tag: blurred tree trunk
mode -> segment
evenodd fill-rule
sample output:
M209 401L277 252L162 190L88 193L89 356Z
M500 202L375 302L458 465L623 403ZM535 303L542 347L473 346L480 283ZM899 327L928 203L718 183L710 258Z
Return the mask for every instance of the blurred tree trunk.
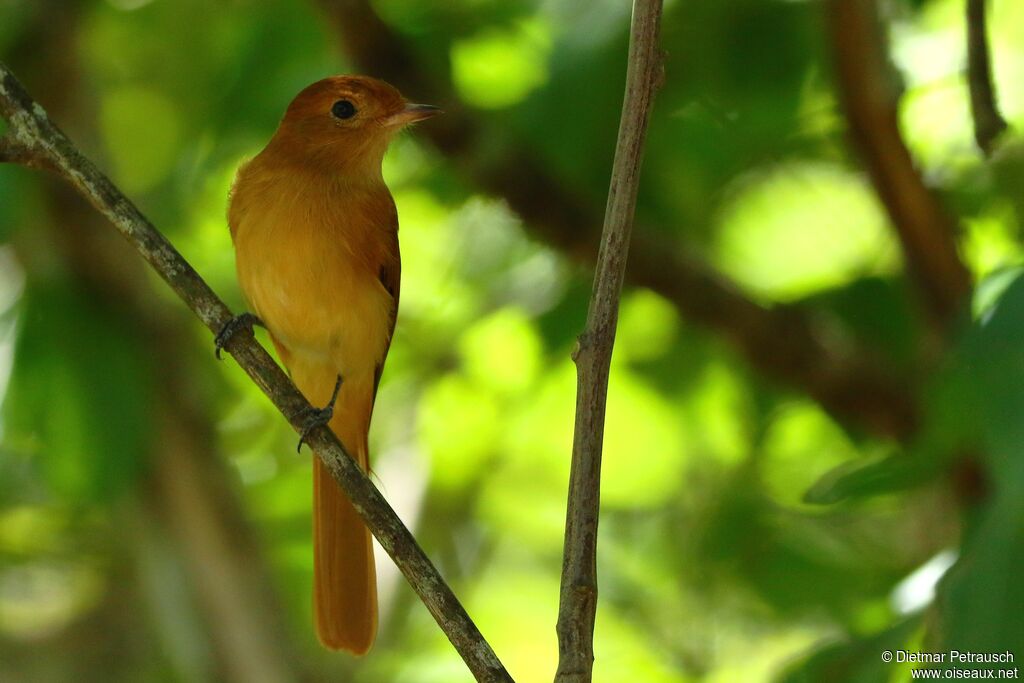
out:
M298 679L299 662L257 538L244 509L234 475L214 446L217 437L201 390L188 379L198 375L183 352L195 346L184 313L160 303L134 252L104 226L98 216L67 187L54 180L44 185L51 213L44 251L54 251L78 288L116 313L125 328L139 330L139 337L150 341L148 350L158 387L150 472L140 480L135 502L119 509L138 571L160 559L160 549L172 545L174 562L181 562L191 594L187 598L201 618L203 633L192 635L212 643L213 663L207 668L195 662L179 662L179 672L187 679L208 668L217 679L253 683L279 683ZM22 33L22 41L11 50L10 61L51 89L43 94L51 113L74 128L91 128L74 105L78 77L73 48L82 2L44 2L38 7L34 24ZM15 245L29 272L49 257L39 258L30 246L40 248L35 234ZM150 588L169 591L172 587L155 583ZM211 345L209 369L214 370Z
M182 313L162 307L134 252L103 225L92 210L66 187L51 184L52 238L81 288L118 311L126 327L141 328L140 336L151 341L149 349L157 379L156 424L150 474L141 483L140 504L161 532L169 535L181 557L215 651L223 679L248 683L274 683L293 680L297 659L290 650L288 630L255 533L246 515L234 475L215 448L216 434L196 385L187 381L198 373L181 355L195 342L182 332L190 323ZM76 222L92 224L68 229L63 227ZM211 347L209 369L215 370Z
M899 123L899 89L896 71L890 61L886 31L876 0L831 0L826 6L826 27L831 38L838 93L844 109L852 145L859 154L881 202L885 206L902 249L908 277L917 287L922 305L943 338L969 301L971 290L971 274L960 258L956 236L959 230L956 220L926 184L901 133Z
M138 512L146 519L138 525L140 534L156 534L173 542L176 555L181 558L208 636L213 641L219 679L243 682L270 683L294 680L297 660L291 650L287 628L256 537L242 505L233 474L214 447L216 436L201 397L187 379L197 374L181 356L194 342L179 331L188 328L181 315L164 310L141 270L134 252L101 225L65 227L76 222L97 223L93 213L68 188L51 183L48 189L53 212L50 237L79 288L119 313L125 327L141 329L140 337L152 341L148 349L157 378L156 423L149 473L140 483ZM160 546L159 538L150 543Z

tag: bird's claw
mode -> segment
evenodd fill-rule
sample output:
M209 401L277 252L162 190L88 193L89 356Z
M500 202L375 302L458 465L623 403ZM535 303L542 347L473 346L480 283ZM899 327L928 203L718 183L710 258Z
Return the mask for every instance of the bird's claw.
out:
M339 374L330 400L326 406L322 408L307 408L301 415L303 425L297 448L297 452L301 452L302 445L305 443L310 433L318 427L323 426L328 424L333 416L334 408L342 383L342 378Z
M221 358L221 351L234 335L243 329L248 330L251 335L254 326L266 327L263 322L258 316L250 312L246 312L233 317L225 323L216 336L214 341L215 345L215 356L219 361Z
M320 426L327 425L333 416L333 407L330 405L322 409L312 408L303 413L303 426L297 448L297 452L301 452L301 448L306 441L310 433L316 428Z

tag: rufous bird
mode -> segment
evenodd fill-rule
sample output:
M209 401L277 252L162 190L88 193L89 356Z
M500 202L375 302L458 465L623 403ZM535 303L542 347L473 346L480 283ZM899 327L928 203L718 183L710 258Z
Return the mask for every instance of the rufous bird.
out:
M382 81L362 76L336 76L313 83L295 97L266 148L239 169L231 192L228 219L235 248L238 280L256 318L250 315L235 319L243 326L254 321L266 327L280 357L298 388L313 406L327 406L310 416L309 427L325 421L364 470L369 468L368 434L375 397L396 321L401 284L397 208L382 176L382 160L390 141L406 126L439 113L437 107L408 103L396 88ZM377 627L376 579L371 535L325 465L314 456L313 486L314 606L316 632L324 646L363 655L373 644Z

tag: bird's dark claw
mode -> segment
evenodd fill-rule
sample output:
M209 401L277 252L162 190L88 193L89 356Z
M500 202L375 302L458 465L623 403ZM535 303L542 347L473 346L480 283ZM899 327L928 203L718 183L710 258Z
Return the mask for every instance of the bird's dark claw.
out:
M221 352L224 347L233 336L243 329L247 330L251 334L254 326L258 326L265 327L263 321L253 313L246 312L230 319L221 329L215 337L215 356L219 361L221 358Z
M326 406L322 408L308 408L301 416L303 420L303 426L299 442L297 448L297 452L301 452L302 445L305 443L308 436L315 428L328 424L333 415L334 406L336 402L342 383L342 376L338 375L331 398Z

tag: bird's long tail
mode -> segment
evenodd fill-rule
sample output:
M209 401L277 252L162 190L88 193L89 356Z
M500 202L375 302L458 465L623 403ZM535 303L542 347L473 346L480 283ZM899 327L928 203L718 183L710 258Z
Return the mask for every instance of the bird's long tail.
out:
M345 650L359 655L367 653L375 638L377 625L377 588L371 535L345 494L333 479L328 469L318 457L314 457L314 607L316 628L319 639L327 648ZM343 444L364 470L368 469L368 453L367 438L372 400L372 388L346 382L342 387L330 425Z

